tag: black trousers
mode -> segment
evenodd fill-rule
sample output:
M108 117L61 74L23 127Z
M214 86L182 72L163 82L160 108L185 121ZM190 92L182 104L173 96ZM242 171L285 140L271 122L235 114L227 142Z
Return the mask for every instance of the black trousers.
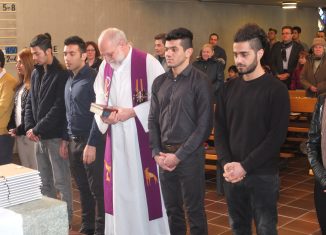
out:
M14 138L7 134L3 135L0 135L0 144L1 148L0 153L0 165L4 165L7 164L12 163L12 159L14 143Z
M180 162L173 172L166 171L160 168L160 179L163 196L168 218L171 235L185 235L187 231L185 217L185 210L189 219L190 233L192 235L206 235L208 234L206 217L204 205L205 189L205 171L204 167L205 161L203 148L202 148L187 159Z
M105 144L104 139L99 140L99 143L96 147L96 159L93 163L89 164L83 164L83 151L88 141L83 139L78 141L69 140L69 155L71 172L75 180L77 187L80 192L80 196L82 215L81 213L82 221L81 230L86 231L95 231L94 235L95 234L104 234L105 216L104 209L103 186L103 182L104 152Z
M283 80L282 81L286 86L288 89L289 90L290 89L291 81L291 77L287 78L289 79Z
M324 192L319 182L315 181L314 194L315 205L317 216L320 226L323 235L325 235L326 233L326 192Z
M279 178L278 173L274 175L248 175L241 181L237 183L231 183L225 182L224 186L228 209L230 226L234 235L252 235L252 219L254 218L257 234L262 235L277 235L277 204L279 188Z

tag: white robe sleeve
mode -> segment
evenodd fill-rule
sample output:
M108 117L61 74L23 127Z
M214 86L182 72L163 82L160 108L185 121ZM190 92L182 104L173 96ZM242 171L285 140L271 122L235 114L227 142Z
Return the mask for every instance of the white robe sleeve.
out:
M104 77L104 71L106 63L106 62L104 59L100 66L99 71L95 80L94 85L94 90L96 97L96 103L98 104L102 104L107 105L105 98L105 94ZM108 124L104 123L101 119L99 115L95 114L95 116L94 116L99 129L102 133L103 134L105 133L108 127Z
M157 59L155 59L152 55L148 54L147 53L146 62L147 81L148 93L148 101L134 107L134 110L137 116L145 131L146 132L148 132L148 118L150 106L151 94L152 86L154 79L165 72L164 69Z

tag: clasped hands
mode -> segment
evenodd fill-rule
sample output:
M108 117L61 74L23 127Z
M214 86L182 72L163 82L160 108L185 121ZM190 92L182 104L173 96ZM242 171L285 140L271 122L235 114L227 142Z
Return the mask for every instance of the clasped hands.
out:
M236 183L244 179L246 172L239 162L232 162L224 165L224 173L223 175L226 181L232 183Z
M131 118L136 116L135 111L131 108L114 107L112 107L118 111L112 111L108 117L105 117L101 116L101 118L104 123L111 124L115 124L119 122L123 122Z
M38 142L39 141L39 137L38 136L34 134L33 129L29 129L26 133L26 135L31 141Z
M312 86L309 87L309 89L313 92L318 92L318 91L317 87L312 85Z
M171 172L172 171L174 170L179 163L180 161L175 154L170 153L166 153L160 152L158 156L157 154L154 158L157 164L163 169Z
M10 129L8 133L11 137L16 137L17 132L17 128L12 128L14 129Z
M278 74L277 76L279 80L285 80L289 78L290 76L290 74L288 73L284 73L282 74Z

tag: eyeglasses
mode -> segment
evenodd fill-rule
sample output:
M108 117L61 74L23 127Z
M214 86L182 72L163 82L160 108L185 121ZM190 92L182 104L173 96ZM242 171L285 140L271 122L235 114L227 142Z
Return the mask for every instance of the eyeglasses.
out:
M86 52L94 52L96 50L94 49L87 49Z

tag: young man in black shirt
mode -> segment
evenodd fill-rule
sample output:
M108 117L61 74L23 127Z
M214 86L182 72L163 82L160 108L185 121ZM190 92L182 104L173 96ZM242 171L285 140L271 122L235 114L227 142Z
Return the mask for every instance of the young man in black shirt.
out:
M188 63L193 52L192 43L193 35L188 29L180 28L171 31L166 37L165 50L165 56L168 65L171 69L167 72L157 77L153 84L152 89L151 105L149 117L149 132L152 154L155 160L160 167L160 179L164 201L166 208L169 221L170 231L172 235L181 234L186 234L185 207L189 221L190 231L191 235L207 235L207 224L204 205L205 187L205 176L204 167L205 161L203 143L208 137L211 131L213 114L211 100L211 89L206 75Z
M233 50L235 63L239 71L240 77L227 82L219 94L216 106L215 125L215 144L217 153L224 170L225 183L224 187L228 206L230 225L234 234L251 234L252 217L254 218L258 234L277 234L277 201L279 189L278 163L280 147L285 139L287 131L289 111L289 98L286 86L271 75L265 73L260 61L264 53L264 49L267 44L267 38L265 33L257 24L247 24L238 30L234 38Z
M94 114L89 111L91 103L95 101L95 93L93 87L97 72L86 64L86 43L79 36L73 36L68 38L64 42L65 46L63 51L65 64L69 70L70 75L65 87L65 100L67 124L63 139L60 145L60 155L64 158L69 158L71 171L74 178L80 194L82 223L79 233L88 234L104 235L104 205L103 190L104 144L104 140L97 128L95 121L93 122ZM93 123L94 130L94 134L90 134Z

